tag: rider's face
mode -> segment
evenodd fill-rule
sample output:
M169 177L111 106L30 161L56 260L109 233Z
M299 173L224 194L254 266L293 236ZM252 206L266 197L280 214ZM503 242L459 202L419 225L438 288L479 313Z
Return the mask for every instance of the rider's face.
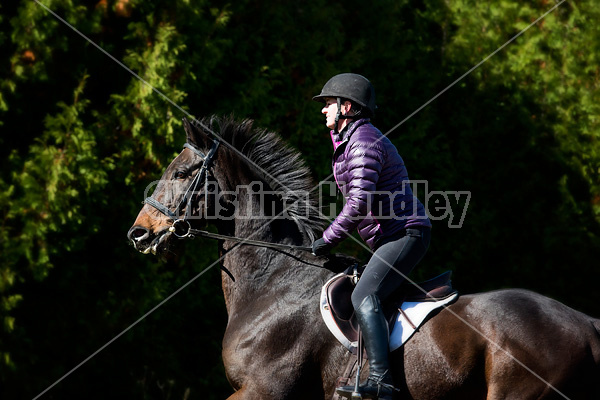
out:
M338 110L337 103L337 99L333 98L325 98L325 104L321 111L326 117L326 126L330 129L334 129L335 123L335 118ZM342 116L349 112L351 108L351 104L349 101L345 101L341 106L342 110ZM348 120L342 118L339 122L338 130L342 130L345 125L346 125Z

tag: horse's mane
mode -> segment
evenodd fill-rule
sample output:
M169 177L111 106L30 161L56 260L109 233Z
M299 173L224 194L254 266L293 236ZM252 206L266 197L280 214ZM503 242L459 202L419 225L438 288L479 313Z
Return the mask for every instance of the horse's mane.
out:
M315 186L311 177L310 169L306 165L299 152L285 143L277 133L254 127L253 120L245 119L240 121L231 116L225 117L213 116L200 121L203 125L211 128L230 148L232 147L245 157L249 168L268 185L271 190L280 194L280 198L286 206L287 215L295 221L299 228L311 241L320 236L326 222L319 209L315 193Z

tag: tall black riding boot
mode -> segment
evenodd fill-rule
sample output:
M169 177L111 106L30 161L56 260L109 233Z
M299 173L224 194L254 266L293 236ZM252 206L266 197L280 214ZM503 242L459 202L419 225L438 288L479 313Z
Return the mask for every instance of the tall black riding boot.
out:
M369 375L366 382L359 387L359 391L363 399L369 399L392 400L393 394L395 390L389 365L389 339L388 326L379 299L376 295L370 295L363 300L356 312L357 318L362 334L366 351L369 361ZM350 397L354 390L354 386L344 386L336 389L336 392L343 397Z

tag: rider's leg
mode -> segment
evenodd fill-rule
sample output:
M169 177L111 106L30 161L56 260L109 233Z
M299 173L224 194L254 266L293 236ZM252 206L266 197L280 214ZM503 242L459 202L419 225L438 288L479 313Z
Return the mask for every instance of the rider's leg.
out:
M422 230L408 229L406 235L384 243L375 252L364 271L352 295L352 301L363 336L365 347L369 360L369 377L361 389L366 398L392 399L393 383L391 374L389 370L389 336L387 322L383 313L380 302L385 300L404 281L405 277L421 259L425 253L429 244L429 229ZM348 396L354 391L352 386L345 386L337 389L339 394Z
M352 294L352 302L355 309L359 307L364 299L371 294L376 294L381 302L385 302L389 296L399 287L425 254L429 246L431 233L430 228L414 229L408 228L405 235L388 240L380 244L370 259L361 277Z

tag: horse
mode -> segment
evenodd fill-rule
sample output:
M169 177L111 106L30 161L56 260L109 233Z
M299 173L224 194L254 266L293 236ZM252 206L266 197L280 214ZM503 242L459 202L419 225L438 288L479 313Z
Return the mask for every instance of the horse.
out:
M228 319L223 341L222 357L227 377L234 391L228 400L273 399L331 399L335 394L336 382L354 356L332 336L321 318L318 305L321 287L334 275L356 261L346 256L316 257L306 250L323 229L324 221L314 196L308 196L312 188L310 172L298 151L288 146L278 134L254 127L253 121L215 116L198 121L183 121L188 141L183 150L166 169L151 198L147 199L128 234L128 238L139 252L161 255L171 252L177 241L210 224L217 229L223 291ZM600 321L545 296L523 289L505 289L488 292L463 295L425 322L407 343L390 354L391 366L400 399L581 399L600 398Z

